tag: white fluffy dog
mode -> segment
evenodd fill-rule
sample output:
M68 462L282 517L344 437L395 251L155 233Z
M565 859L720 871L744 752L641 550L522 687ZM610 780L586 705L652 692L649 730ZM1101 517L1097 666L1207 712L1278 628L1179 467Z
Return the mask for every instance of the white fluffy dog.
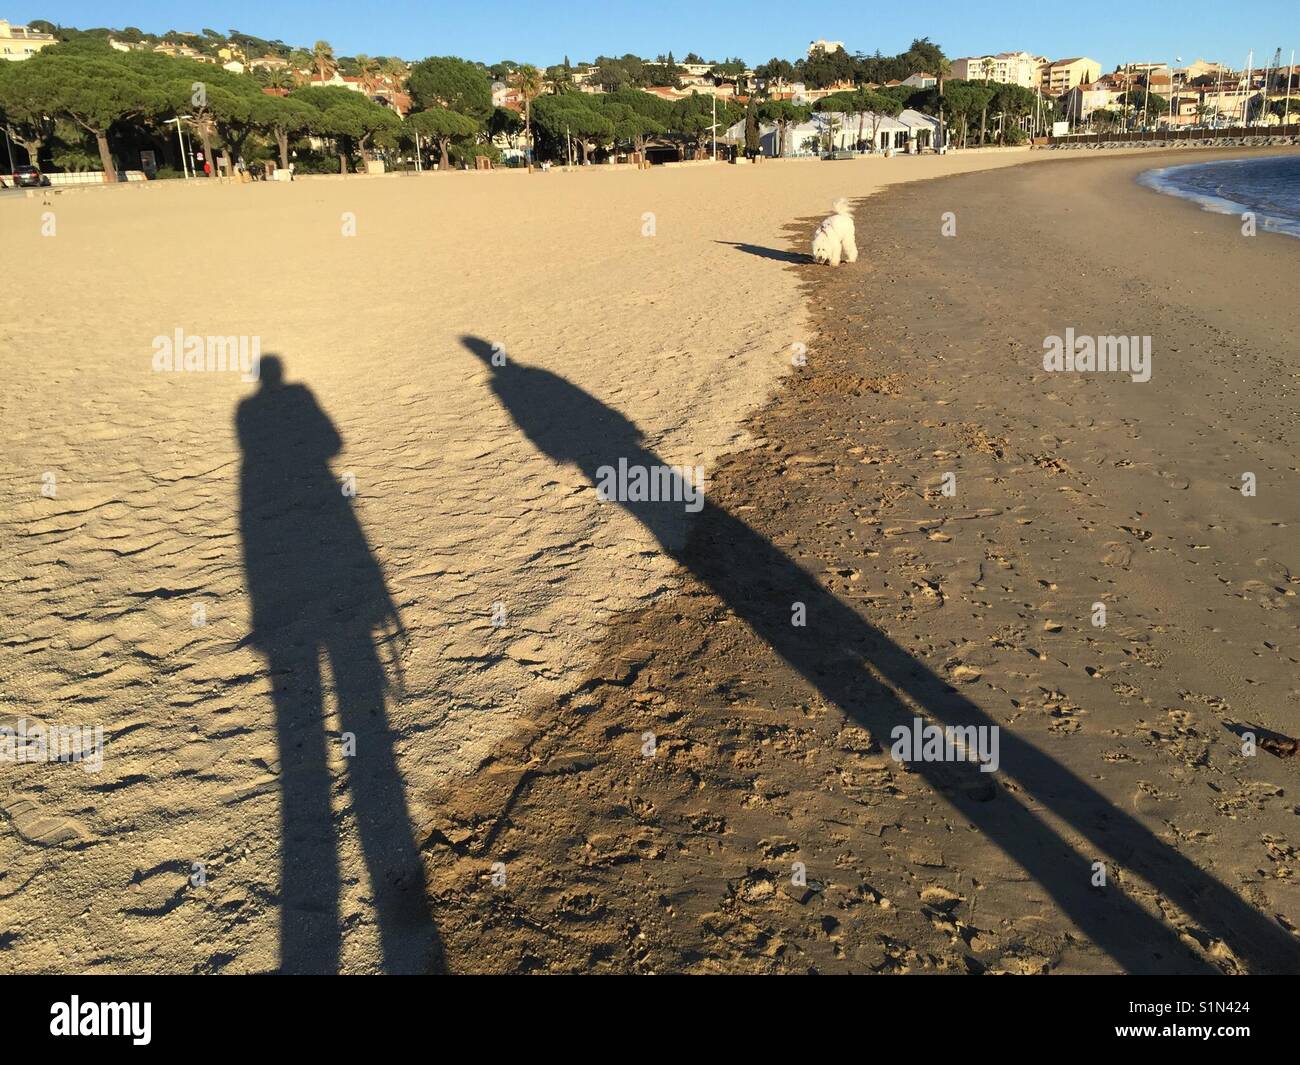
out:
M842 197L833 202L833 213L821 222L814 234L812 248L814 262L838 266L842 259L850 264L857 260L857 250L855 242L855 229L848 201Z

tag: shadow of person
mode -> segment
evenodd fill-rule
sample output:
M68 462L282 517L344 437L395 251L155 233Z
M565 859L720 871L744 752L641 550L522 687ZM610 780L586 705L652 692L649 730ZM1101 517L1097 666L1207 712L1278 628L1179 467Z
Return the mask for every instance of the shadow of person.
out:
M1249 970L1293 973L1300 965L1300 943L1062 764L1004 728L999 730L1001 772L1015 781L1015 790L999 788L971 762L910 760L907 765L944 796L965 821L998 846L1032 876L1094 944L1129 972L1218 972L1181 942L1177 929L1137 903L1118 883L1117 871L1133 872L1189 917L1188 934L1205 944L1225 942ZM685 539L658 540L665 551L707 586L793 669L881 742L920 718L943 727L993 727L994 719L826 589L811 574L741 520L706 499ZM553 461L574 465L595 485L601 469L625 457L630 464L664 465L643 443L643 434L632 422L559 376L515 361L493 366L490 343L467 335L461 342L491 370L490 388L526 437ZM681 504L624 505L652 534L677 525L652 511L680 510ZM1066 825L1079 840L1078 850L1033 811L1021 794ZM1093 861L1107 863L1107 887L1095 887ZM803 604L806 626L792 625L794 604Z
M330 973L338 970L341 943L338 827L331 809L330 753L346 763L352 813L368 872L386 972L424 972L441 967L441 949L427 899L423 867L414 838L385 710L386 681L376 632L402 633L401 623L378 562L328 461L342 450L341 436L305 385L284 383L281 360L271 354L261 359L259 390L239 403L235 420L241 450L240 525L252 619L250 641L266 658L272 683L281 771L281 880L280 961L284 973ZM327 739L320 661L326 657L337 701L341 742L332 752Z

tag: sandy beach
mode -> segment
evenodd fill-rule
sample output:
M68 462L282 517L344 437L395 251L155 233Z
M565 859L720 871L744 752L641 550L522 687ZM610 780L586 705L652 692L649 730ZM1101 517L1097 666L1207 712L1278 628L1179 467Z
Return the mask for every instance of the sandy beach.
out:
M1299 244L1136 186L1134 176L1171 155L988 154L627 172L460 175L81 192L0 202L14 257L37 268L10 275L12 307L51 308L3 324L0 719L103 727L103 769L64 764L0 766L0 972L524 971L1294 972L1300 952L1293 758L1242 754L1242 733L1296 735L1297 347L1289 314ZM619 455L705 468L708 505L674 528L595 496L593 468ZM250 336L281 360L293 403L259 401L260 386L229 372L154 372L155 337ZM1001 728L999 773L897 763L889 755L891 727L919 718ZM1151 378L1043 371L1044 338L1065 333L1151 337ZM838 194L854 197L861 260L833 272L803 262L809 232ZM288 955L285 898L297 899L302 943L323 920L337 941ZM307 716L324 691L326 745L314 748Z
M579 470L538 453L494 391L488 351L559 377L637 424L654 453L713 472L723 455L753 442L741 419L765 401L788 368L792 343L813 345L813 319L791 265L784 226L825 212L833 196L867 197L892 183L1043 161L1025 151L842 163L786 162L740 167L306 180L289 185L158 185L32 195L0 202L8 246L33 269L13 272L0 352L9 385L0 401L4 432L0 662L3 721L102 728L104 767L4 764L0 848L1 971L262 972L281 967L281 793L301 777L338 844L305 830L301 866L337 891L338 967L355 973L381 969L386 948L375 918L386 889L371 883L357 830L394 793L407 804L412 839L391 844L419 854L429 878L447 876L438 836L446 799L519 734L521 723L582 685L610 621L670 598L683 574L634 516L600 503ZM183 335L255 338L262 353L278 355L306 419L252 403L259 386L223 372L154 372L155 340ZM330 748L312 751L286 707L324 687ZM378 600L390 638L374 641L346 630L360 594ZM253 630L257 610L287 618L280 644ZM361 725L335 710L340 686L356 695ZM466 868L459 890L473 895L487 868ZM394 876L401 893L419 892L419 869ZM504 967L507 960L461 961L447 952L451 967ZM271 454L301 456L302 464L267 468ZM304 648L329 647L323 668Z
M758 446L720 460L694 541L681 555L684 594L622 619L586 684L553 706L543 705L479 775L441 797L431 877L453 966L494 971L1005 973L1293 973L1300 916L1294 837L1296 683L1296 345L1284 311L1299 246L1290 237L1242 237L1240 222L1139 188L1133 177L1167 157L1129 154L891 188L857 206L863 268L833 272L792 262L813 311L809 362L747 426ZM890 757L892 729L916 719L1001 728L997 779L951 765L899 764ZM1151 336L1151 377L1043 372L1044 338L1064 332ZM492 860L512 870L507 888L463 884ZM807 630L790 627L795 602L807 606ZM956 214L956 237L942 236L943 213ZM1256 495L1242 494L1242 472L1256 474ZM1262 742L1246 757L1245 734Z

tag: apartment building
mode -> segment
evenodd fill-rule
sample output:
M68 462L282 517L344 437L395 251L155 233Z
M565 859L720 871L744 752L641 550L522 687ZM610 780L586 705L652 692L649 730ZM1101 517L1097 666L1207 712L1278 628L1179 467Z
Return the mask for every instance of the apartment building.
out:
M1177 68L1174 73L1177 80L1184 83L1188 83L1198 78L1205 77L1211 77L1216 78L1228 72L1228 68L1219 63L1209 62L1199 58L1183 67Z
M29 58L44 48L55 43L57 39L51 34L39 32L26 26L12 25L6 20L0 20L0 60L19 61Z
M1162 62L1128 62L1122 65L1124 70L1133 74L1140 75L1154 74L1168 76L1171 72L1169 64Z
M1026 88L1034 88L1040 81L1040 70L1048 61L1024 51L1018 51L956 59L951 62L952 76L957 79L1019 85Z
M1075 123L1086 122L1095 111L1109 109L1115 106L1123 92L1104 80L1094 83L1088 83L1077 85L1064 94L1060 101L1062 113Z
M1086 57L1071 57L1047 63L1041 68L1039 84L1043 92L1054 97L1061 96L1081 84L1091 84L1101 76L1101 68L1099 63Z

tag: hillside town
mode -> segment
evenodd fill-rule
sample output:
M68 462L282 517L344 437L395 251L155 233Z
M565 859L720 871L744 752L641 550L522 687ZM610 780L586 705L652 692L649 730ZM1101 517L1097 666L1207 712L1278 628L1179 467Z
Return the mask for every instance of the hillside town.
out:
M1300 115L1290 99L1300 87L1292 54L1284 66L1280 48L1261 66L1251 54L1244 65L1137 57L1104 74L1098 62L1084 55L1053 59L1024 50L951 58L925 37L897 56L851 52L843 41L818 39L795 61L776 58L754 67L737 58L602 56L590 62L563 61L543 69L505 59L490 65L447 56L412 63L396 56L340 56L325 40L303 48L234 31L146 33L135 28L78 30L39 21L22 25L0 22L0 103L10 175L24 164L47 174L94 169L165 177L289 169L301 173L408 167L437 169L618 162L642 165L696 159L819 156L837 153L907 153L1026 143L1030 139L1084 132L1295 125ZM210 84L244 101L223 118L223 99L187 108L188 90L140 101L98 131L58 100L54 83L47 101L30 84L61 55L119 59L99 73L135 69L144 96L162 85ZM338 93L355 94L342 119ZM256 96L278 99L283 105L256 104Z

